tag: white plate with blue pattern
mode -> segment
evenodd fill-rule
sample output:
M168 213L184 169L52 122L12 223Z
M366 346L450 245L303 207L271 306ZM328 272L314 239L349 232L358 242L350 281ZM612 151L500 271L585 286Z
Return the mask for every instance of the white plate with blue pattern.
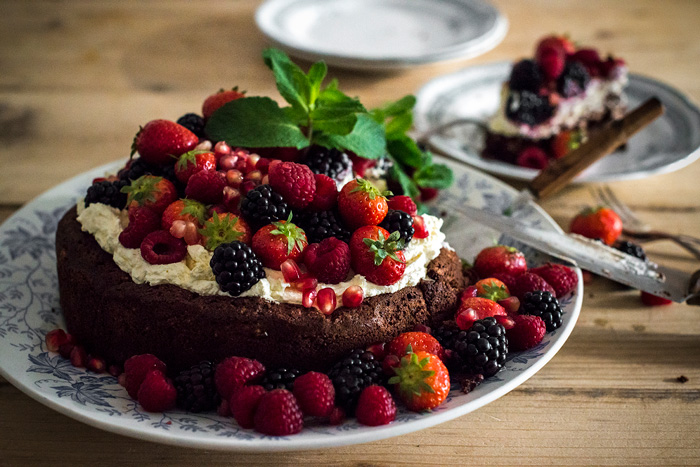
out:
M616 151L593 164L575 178L573 182L607 182L636 179L679 170L700 158L700 109L683 93L655 79L631 73L626 91L629 109L633 109L651 97L658 97L665 106L664 114L630 139L624 149ZM508 80L512 64L508 62L498 62L468 67L456 72L436 78L425 84L418 92L415 110L415 130L420 133L458 119L469 119L485 122L497 112L500 103L502 83ZM492 159L483 158L480 154L484 131L472 125L460 125L430 138L430 145L438 151L454 157L489 173L525 181L532 180L540 171Z
M46 350L43 337L50 330L63 326L58 297L55 250L55 232L58 220L84 193L94 177L115 172L121 164L114 163L84 173L50 190L30 202L0 226L0 374L27 395L63 414L104 430L161 443L201 448L237 451L272 451L313 449L369 442L423 429L466 414L504 395L524 382L544 366L562 346L574 328L581 307L583 287L579 270L579 289L561 300L564 313L562 327L546 335L541 344L530 350L510 355L504 369L468 394L463 394L456 382L446 402L431 413L414 413L401 408L394 423L379 427L365 427L350 419L338 427L316 423L308 424L300 434L287 437L271 437L238 427L234 421L214 414L193 414L175 410L156 414L143 411L112 376L92 373L73 367L68 360ZM513 189L489 176L464 166L445 161L455 170L455 185L441 194L443 199L500 212L509 206L516 194ZM463 258L471 259L483 248L497 241L517 246L525 252L530 265L537 265L552 259L501 236L494 231L448 214L445 218L444 230L450 243ZM517 213L520 220L556 231L560 230L553 220L537 206L532 205ZM439 212L439 200L434 207Z

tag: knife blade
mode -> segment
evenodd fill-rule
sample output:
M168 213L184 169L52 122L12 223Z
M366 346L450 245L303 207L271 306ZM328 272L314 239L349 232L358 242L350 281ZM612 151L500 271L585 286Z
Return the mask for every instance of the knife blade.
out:
M695 305L700 305L700 269L693 274L656 264L650 261L644 261L603 244L575 234L565 234L541 229L524 223L514 218L482 210L466 205L457 205L450 203L441 207L452 210L480 223L497 230L527 245L561 259L572 262L580 267L610 279L643 291L678 302L685 302Z

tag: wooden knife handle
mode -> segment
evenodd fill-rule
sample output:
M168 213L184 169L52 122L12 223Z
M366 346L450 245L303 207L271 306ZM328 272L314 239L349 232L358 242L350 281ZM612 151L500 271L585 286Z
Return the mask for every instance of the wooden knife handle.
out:
M664 110L663 105L657 98L653 96L623 118L613 122L601 131L591 136L588 141L562 158L554 161L546 168L530 183L529 188L533 195L539 199L549 196L561 189L579 173L604 156L612 152L626 141L634 134L663 114Z

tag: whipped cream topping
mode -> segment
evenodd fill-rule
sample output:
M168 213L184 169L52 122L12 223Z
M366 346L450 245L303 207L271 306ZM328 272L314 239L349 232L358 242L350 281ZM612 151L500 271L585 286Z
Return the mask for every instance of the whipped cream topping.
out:
M548 138L557 134L563 129L573 128L583 119L591 115L603 115L609 108L610 96L621 96L624 89L628 82L627 67L616 67L612 79L591 78L585 92L580 95L560 100L552 117L540 125L532 126L510 120L506 117L505 108L510 88L504 83L501 93L501 100L498 112L488 122L489 131L506 136L520 136L535 140Z
M138 248L134 249L126 248L119 243L118 237L125 225L120 211L104 204L94 203L85 208L82 199L78 204L78 220L83 230L93 235L102 249L113 255L115 263L124 271L130 275L135 283L152 285L171 284L202 295L214 295L231 296L220 289L210 268L211 253L200 245L191 245L187 247L187 255L181 262L163 265L151 265L143 259ZM343 292L351 285L358 285L362 287L366 297L395 292L405 287L417 285L421 280L426 279L427 264L437 257L445 244L445 235L441 231L442 219L424 214L425 225L429 232L428 238L423 239L413 238L404 251L406 266L404 274L397 283L387 286L382 286L369 282L364 276L351 272L348 280L337 284L318 283L317 291L328 286L336 292L337 301L340 306ZM265 268L266 277L262 279L249 290L240 295L244 297L260 297L271 301L298 304L302 302L302 293L292 289L290 285L284 281L281 271Z

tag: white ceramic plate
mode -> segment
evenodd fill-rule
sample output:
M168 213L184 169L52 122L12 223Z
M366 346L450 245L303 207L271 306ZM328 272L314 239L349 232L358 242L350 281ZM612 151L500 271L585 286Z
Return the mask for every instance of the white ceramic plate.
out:
M629 85L626 90L631 110L652 96L658 97L665 106L665 113L658 119L629 140L626 149L617 151L600 160L579 175L574 181L581 182L605 182L643 178L680 169L700 158L700 109L680 92L654 79L630 73ZM459 118L470 118L484 122L499 109L501 85L510 75L511 63L500 62L470 67L454 73L437 78L429 82L418 92L415 113L415 126L418 133ZM537 170L525 168L480 156L480 131L470 124L454 128L430 139L431 146L439 151L457 158L487 172L520 180L531 180L538 174Z
M503 39L508 28L507 20L491 5L481 0L268 0L259 7L256 14L257 25L269 40L292 55L311 61L323 59L327 64L348 68L379 70L401 69L411 66L447 60L470 58L492 49Z
M96 374L72 367L68 360L45 350L44 337L47 332L64 324L59 308L54 244L56 225L66 210L82 196L94 177L115 172L121 164L110 164L75 177L33 200L0 226L0 374L29 396L61 413L104 430L161 443L210 449L255 451L302 450L368 442L423 429L468 413L500 397L520 385L545 365L562 346L574 328L581 306L583 289L579 270L579 286L576 292L561 299L564 312L562 327L547 335L541 344L529 351L511 354L504 369L468 394L462 394L455 383L446 403L429 413L414 413L401 409L394 423L380 427L360 426L353 418L340 426L309 425L298 435L276 438L239 428L232 420L213 414L193 414L177 411L158 414L144 412L112 376ZM489 176L447 161L455 170L456 184L442 195L451 201L501 211L507 207L516 194L513 189ZM491 245L500 237L499 233L459 218L446 216L444 227L449 241L461 256L471 259L484 247ZM559 230L553 220L538 207L531 205L517 215L526 222L553 230ZM550 259L520 245L532 266ZM515 244L508 239L501 238L502 243Z

